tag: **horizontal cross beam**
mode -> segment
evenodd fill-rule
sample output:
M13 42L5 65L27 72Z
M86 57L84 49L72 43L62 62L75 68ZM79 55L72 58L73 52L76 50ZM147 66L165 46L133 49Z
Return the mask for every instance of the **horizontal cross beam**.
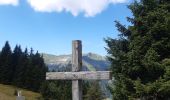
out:
M110 76L112 76L110 71L83 71L81 72L50 72L46 73L46 80L109 80L113 77Z

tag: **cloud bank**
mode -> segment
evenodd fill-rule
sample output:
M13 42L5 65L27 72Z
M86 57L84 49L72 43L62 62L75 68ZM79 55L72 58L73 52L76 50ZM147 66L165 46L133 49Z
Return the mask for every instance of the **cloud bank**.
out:
M78 16L80 14L85 14L83 15L87 17L91 17L95 16L95 15L100 13L104 10L111 4L124 3L128 1L126 0L27 0L27 1L35 11L42 12L57 12L59 13L64 11L65 12L69 12L74 16ZM14 0L10 0L12 1Z
M100 13L107 8L110 4L114 4L123 3L127 2L129 0L27 0L28 3L35 11L40 12L58 12L56 13L64 12L68 12L72 14L74 16L79 16L77 15L82 14L87 17L92 17ZM11 5L15 6L19 5L19 1L21 0L0 0L0 5Z
M17 6L19 4L19 0L0 0L0 5L10 5Z

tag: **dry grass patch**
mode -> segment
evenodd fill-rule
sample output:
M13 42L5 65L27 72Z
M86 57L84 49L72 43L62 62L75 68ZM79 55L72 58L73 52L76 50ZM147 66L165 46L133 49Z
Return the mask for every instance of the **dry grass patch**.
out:
M22 96L25 96L26 100L38 100L39 97L40 99L41 95L40 94L35 92L29 91L25 89L16 88L16 87L10 85L6 85L0 84L0 100L16 100L16 96L14 95L16 90L18 90L22 91Z

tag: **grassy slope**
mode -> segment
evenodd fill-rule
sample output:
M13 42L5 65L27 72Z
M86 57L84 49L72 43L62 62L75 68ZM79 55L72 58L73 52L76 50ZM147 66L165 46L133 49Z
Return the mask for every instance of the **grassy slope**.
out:
M0 84L0 100L16 100L16 95L15 97L14 92L16 88L16 87L8 85L4 85ZM38 93L37 93L23 89L18 89L22 91L22 96L25 96L26 100L36 100L40 97L42 96Z

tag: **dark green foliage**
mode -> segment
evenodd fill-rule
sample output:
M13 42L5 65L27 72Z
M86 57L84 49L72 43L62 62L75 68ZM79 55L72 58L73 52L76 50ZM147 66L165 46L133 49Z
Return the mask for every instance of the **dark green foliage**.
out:
M45 100L72 100L72 90L71 86L72 87L71 83L73 82L69 81L65 81L59 80L57 81L48 81L44 82L42 86L41 85L41 89L40 91L42 95ZM83 81L83 100L102 100L104 96L103 95L102 91L100 89L99 83L98 81L92 82Z
M0 82L2 83L9 84L11 80L13 75L11 74L13 73L11 69L12 68L11 63L12 58L11 60L12 52L10 46L8 42L8 40L5 44L5 45L2 49L1 53L0 54Z
M12 56L12 65L13 77L14 78L10 81L13 82L14 85L19 85L16 83L21 82L17 79L19 78L19 74L22 73L22 69L21 71L22 63L21 65L22 61L21 63L22 57L21 59L22 53L22 51L20 46L16 45L16 47L14 49Z
M35 54L33 53L33 49L31 49L31 53L29 54L27 49L27 47L23 53L21 47L21 46L16 45L13 52L11 51L10 46L8 42L6 42L4 47L3 47L1 52L0 53L0 83L9 84L15 85L15 86L28 89L35 91L39 91L41 85L45 80L45 75L46 71L48 71L47 67L45 65L43 58L38 52Z
M142 0L138 2L136 1L127 7L133 12L133 18L127 18L130 23L131 21L131 26L126 27L117 21L116 22L116 26L120 32L119 39L113 39L109 38L105 40L108 46L106 49L110 55L108 58L112 64L112 69L115 80L113 81L114 85L111 89L113 96L113 100L119 100L136 99L138 98L146 100L166 100L170 98L170 77L169 79L170 73L170 68L169 64L170 54L170 2L167 0Z
M72 81L47 81L45 82L44 82L42 86L40 91L42 95L45 100L72 100L71 85L72 87L71 82Z
M47 69L44 63L44 61L41 55L37 52L34 56L33 54L30 55L30 59L28 65L30 66L27 66L27 69L25 73L25 76L28 76L26 77L25 86L29 86L27 87L30 88L35 91L39 90L40 87L42 83L45 79L45 74L46 76L45 72L46 74Z
M103 93L102 92L98 81L93 81L95 82L88 82L84 83L84 89L83 87L84 91L83 90L84 94L83 92L84 95L83 100L100 100L104 99Z

